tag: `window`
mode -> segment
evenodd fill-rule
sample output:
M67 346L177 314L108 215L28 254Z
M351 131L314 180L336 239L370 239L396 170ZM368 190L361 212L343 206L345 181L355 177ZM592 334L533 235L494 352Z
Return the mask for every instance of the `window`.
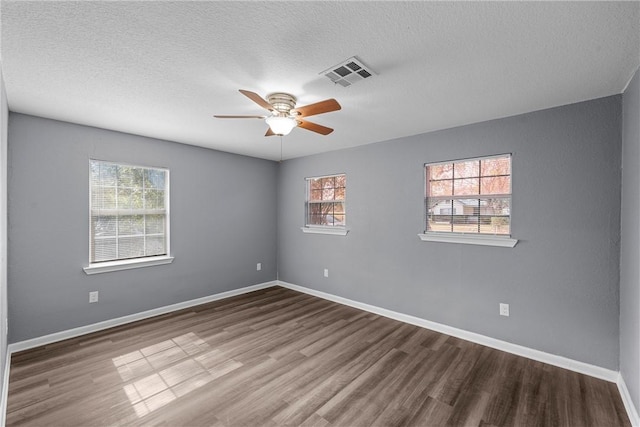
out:
M101 266L107 265L109 271L126 268L164 263L158 260L172 260L169 256L169 171L165 169L136 166L91 160L90 165L90 266L84 270L88 273L101 272Z
M329 176L306 178L306 219L303 231L308 232L317 232L329 234L339 234L346 235L346 213L345 209L346 193L346 175L343 174Z
M426 191L425 198L426 221L425 236L442 235L488 236L509 238L511 234L511 154L436 163L425 164ZM468 238L459 243L473 243ZM431 238L425 238L422 240L438 240ZM452 241L446 238L438 241ZM507 246L503 241L500 245ZM509 241L515 245L514 240Z

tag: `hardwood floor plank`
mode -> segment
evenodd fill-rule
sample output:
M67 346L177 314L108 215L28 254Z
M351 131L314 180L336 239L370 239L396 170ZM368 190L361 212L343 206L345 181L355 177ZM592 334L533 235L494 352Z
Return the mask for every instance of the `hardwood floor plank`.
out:
M508 354L503 353L501 362L496 373L496 381L493 385L490 390L491 403L488 405L483 418L487 423L495 425L509 425L513 424L518 407L527 403L520 401L525 367L527 360L523 358Z
M427 426L431 425L436 426L443 426L447 425L453 414L453 408L450 406L428 396L425 401L415 406L416 411L411 415L413 416L406 421L395 425L420 426Z
M284 397L290 405L274 417L275 422L282 425L297 425L309 418L323 405L329 400L364 369L365 364L359 363L364 356L375 354L375 350L367 352L369 345L363 342L356 342L345 351L335 347L311 357L301 365L301 375L297 376L288 386L284 393Z
M490 401L491 396L489 392L474 388L470 388L463 391L453 407L451 415L446 424L448 426L465 426L469 425L473 426L478 425L484 421L483 414ZM512 425L510 424L497 424L500 425Z
M630 426L621 399L614 384L527 359L287 289L275 287L209 303L14 354L11 363L7 412L7 426L252 426L559 426Z
M362 407L365 407L372 401L367 399L373 397L368 393L377 384L385 378L388 372L392 371L395 365L402 362L407 357L406 353L391 349L367 369L351 381L326 403L315 412L331 423L337 425L350 425L344 420L351 420L362 412Z
M432 367L433 352L425 349L423 352L416 352L409 354L409 358L405 364L403 374L398 376L394 384L390 384L391 397L384 408L369 425L405 425L410 424L410 420L415 416L424 402L417 399L409 399L410 395L420 395L418 394L412 394L421 386L421 382L424 377L424 373ZM381 396L386 396L386 393L381 393Z

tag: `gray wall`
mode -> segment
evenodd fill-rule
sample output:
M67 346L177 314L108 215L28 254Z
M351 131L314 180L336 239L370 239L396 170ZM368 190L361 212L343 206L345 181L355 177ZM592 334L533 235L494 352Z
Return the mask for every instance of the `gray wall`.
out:
M2 72L2 66L0 62L0 382L4 379L5 371L4 373L7 347L7 335L6 331L7 315L7 159L7 139L8 117L8 108L4 83Z
M619 266L622 97L614 96L558 108L355 148L286 161L279 168L277 163L104 130L11 113L9 117L9 272L10 343L274 279L277 273L282 280L611 369L619 369ZM81 269L88 264L88 162L92 158L171 168L172 252L177 259L170 265L88 276ZM513 152L513 235L521 241L512 249L423 242L415 235L423 230L423 163L494 154ZM303 234L305 177L347 172L348 233L347 237ZM498 302L511 303L511 317L498 316ZM88 305L88 291L100 290L100 303ZM330 269L329 279L322 276L324 267ZM254 270L257 262L263 262L262 272Z
M10 342L15 342L151 309L276 279L276 206L277 163L164 141L12 113L9 117L9 209L8 282ZM88 164L90 158L169 168L171 173L171 251L175 258L173 264L87 276L81 268L88 265L89 214ZM99 290L100 302L88 304L88 292ZM262 262L262 271L256 271L257 262Z
M621 233L620 302L620 372L624 379L636 409L640 410L640 222L640 71L637 71L623 96L623 148Z
M613 96L587 102L345 150L285 161L279 174L278 261L281 280L577 360L617 371L619 359L619 266L621 130L621 96ZM513 236L521 241L512 249L419 241L417 234L423 231L423 163L504 153L513 153ZM304 234L300 229L304 222L305 177L343 172L347 174L347 223L350 233L346 236ZM498 316L499 302L510 303L511 317ZM329 278L323 278L323 268L329 268Z

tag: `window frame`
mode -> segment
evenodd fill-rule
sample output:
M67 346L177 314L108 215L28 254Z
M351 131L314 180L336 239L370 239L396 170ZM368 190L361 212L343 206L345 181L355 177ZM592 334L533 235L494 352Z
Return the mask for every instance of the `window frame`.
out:
M152 266L172 263L175 257L171 256L170 235L170 169L165 167L148 166L116 161L93 159L89 159L88 177L89 213L89 233L88 237L89 249L89 265L83 268L84 272L89 275L94 274ZM165 175L164 201L165 231L165 254L159 255L150 255L134 258L119 259L106 261L91 261L92 255L92 242L94 238L92 227L92 197L91 166L93 162L143 169L148 169L162 171Z
M424 187L423 200L423 207L424 211L423 222L424 232L417 235L423 241L450 243L505 247L513 247L518 243L517 239L512 238L513 232L512 228L513 210L513 153L499 154L459 159L424 163L423 168L423 183ZM443 231L428 230L428 225L429 211L428 207L429 193L429 184L428 167L446 164L451 164L486 160L509 157L510 166L509 181L509 194L503 194L498 196L503 197L509 196L509 234L495 234L475 232ZM482 199L480 192L478 195L458 196L452 195L450 200L467 199ZM479 175L473 178L481 179L483 175ZM452 176L452 185L455 182ZM480 219L480 213L478 213L478 219Z
M347 228L347 201L346 194L347 190L346 177L347 173L333 173L335 174L330 174L318 176L305 177L305 206L304 213L305 217L304 222L304 226L300 229L305 233L335 235L340 235L345 236L350 231ZM310 198L311 194L311 181L314 180L328 178L335 178L343 175L345 180L344 193L344 198L338 201L344 208L344 224L340 225L329 225L309 224L309 206L311 202ZM335 198L329 203L336 203Z

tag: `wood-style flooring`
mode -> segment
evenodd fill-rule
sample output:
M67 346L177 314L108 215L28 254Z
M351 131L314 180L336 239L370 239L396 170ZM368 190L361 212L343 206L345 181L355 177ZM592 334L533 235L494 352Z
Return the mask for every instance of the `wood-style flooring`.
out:
M110 425L196 426L630 426L620 396L614 384L403 323L287 289L276 287L210 303L15 354L11 362L7 418L7 426L103 426Z

